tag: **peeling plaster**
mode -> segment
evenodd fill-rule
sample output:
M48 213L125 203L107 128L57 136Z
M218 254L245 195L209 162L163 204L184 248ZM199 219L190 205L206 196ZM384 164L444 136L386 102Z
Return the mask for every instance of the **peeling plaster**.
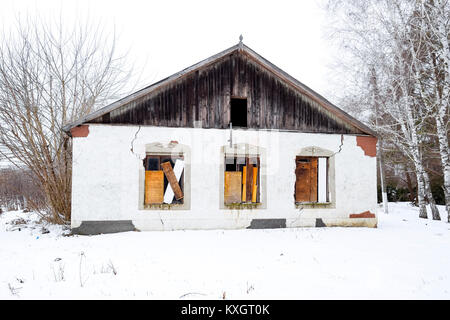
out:
M376 149L377 139L376 137L366 136L357 136L356 138L357 144L364 152L365 155L371 157L376 157Z
M248 150L262 151L261 159L265 174L265 183L261 185L264 195L263 206L249 210L234 210L221 206L223 193L224 147L228 145L228 131L219 129L173 128L140 126L124 126L89 124L89 137L82 139L73 139L73 151L74 155L72 193L72 227L76 228L85 220L105 221L130 220L140 230L230 229L247 228L253 219L286 219L287 227L314 227L317 219L321 219L327 227L336 226L376 226L377 218L350 219L349 214L376 210L376 158L365 156L357 144L357 136L345 135L344 145L340 134L313 134L293 132L264 132L253 130L235 130L232 139L242 145L254 146ZM134 156L138 154L142 157L152 152L169 154L183 152L186 158L185 177L185 187L190 189L189 206L184 209L144 208L144 168L141 161ZM295 156L303 151L330 157L334 152L335 172L330 174L334 176L335 196L333 206L322 206L297 208L292 198L292 187L295 182Z
M350 214L349 217L352 218L374 218L376 217L375 214L374 214L369 211L367 211L357 214Z
M72 137L87 137L89 134L89 125L82 125L80 126L79 126L72 128L70 132L71 132Z

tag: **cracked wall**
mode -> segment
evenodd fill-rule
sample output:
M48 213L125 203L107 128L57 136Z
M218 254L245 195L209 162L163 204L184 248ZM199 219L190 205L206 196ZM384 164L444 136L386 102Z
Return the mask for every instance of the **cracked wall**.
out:
M233 129L233 143L257 146L266 152L265 198L264 206L252 209L234 210L220 207L220 184L224 174L220 167L223 162L221 149L229 143L229 130L189 128L171 128L143 126L122 126L90 124L88 137L73 140L73 181L72 204L72 227L77 227L84 221L115 221L130 220L138 230L223 229L248 228L254 219L286 219L286 227L316 226L316 219L321 219L326 226L339 225L376 225L376 218L351 219L348 215L367 211L376 212L376 158L367 156L357 144L357 136L344 135L344 144L340 134L310 134L306 133ZM143 210L140 204L143 200L142 183L142 160L152 143L160 143L167 146L172 140L187 147L190 153L190 207L177 210ZM334 153L335 169L335 207L297 208L292 195L295 182L295 157L302 149L316 146Z

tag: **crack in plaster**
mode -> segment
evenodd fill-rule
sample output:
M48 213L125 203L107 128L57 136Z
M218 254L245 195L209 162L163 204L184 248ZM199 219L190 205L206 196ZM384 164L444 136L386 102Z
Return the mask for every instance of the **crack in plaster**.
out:
M131 150L130 148L131 153L135 155L139 160L140 158L138 153L137 155L134 151L134 143L137 138L137 136L141 129L141 126L139 126L132 141L131 142Z

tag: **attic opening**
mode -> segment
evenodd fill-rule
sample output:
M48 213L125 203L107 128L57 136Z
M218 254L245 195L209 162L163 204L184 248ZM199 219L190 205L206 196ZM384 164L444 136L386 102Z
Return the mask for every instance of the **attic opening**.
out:
M231 122L233 127L247 127L247 99L245 98L231 98L230 105L231 114L230 121Z

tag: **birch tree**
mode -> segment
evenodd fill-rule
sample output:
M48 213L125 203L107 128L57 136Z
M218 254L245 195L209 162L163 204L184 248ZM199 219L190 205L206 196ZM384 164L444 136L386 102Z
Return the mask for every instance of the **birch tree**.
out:
M41 212L48 220L57 223L66 223L70 221L71 203L71 139L60 129L67 123L73 121L90 112L110 99L115 98L123 89L130 72L125 72L125 57L117 56L114 35L107 36L100 25L87 21L67 26L62 21L62 17L56 22L29 18L18 21L12 30L4 30L0 40L0 154L17 168L30 170L45 194L47 209Z
M424 101L430 109L434 110L434 119L436 127L436 133L438 138L441 163L444 180L444 192L448 223L450 220L450 164L449 143L448 136L449 132L450 76L450 47L449 43L450 31L450 1L446 0L427 0L415 2L419 18L416 21L416 27L420 29L426 40L426 46L424 66L423 88L422 93L424 97Z
M357 0L359 1L345 1L329 2L328 9L335 13L340 13L340 24L333 27L351 61L356 85L352 87L351 96L360 96L360 102L372 116L372 125L379 135L385 138L389 144L394 145L409 158L414 165L418 187L419 216L427 219L426 202L430 203L433 219L440 219L439 212L434 201L427 172L424 165L423 145L427 143L428 134L427 129L428 120L434 116L434 110L423 103L423 89L422 85L423 59L428 40L422 31L422 26L415 28L422 21L417 14L416 1L385 0L381 1ZM363 97L372 97L374 92L373 81L376 77L376 95L374 99L367 99ZM374 109L382 110L374 115Z

